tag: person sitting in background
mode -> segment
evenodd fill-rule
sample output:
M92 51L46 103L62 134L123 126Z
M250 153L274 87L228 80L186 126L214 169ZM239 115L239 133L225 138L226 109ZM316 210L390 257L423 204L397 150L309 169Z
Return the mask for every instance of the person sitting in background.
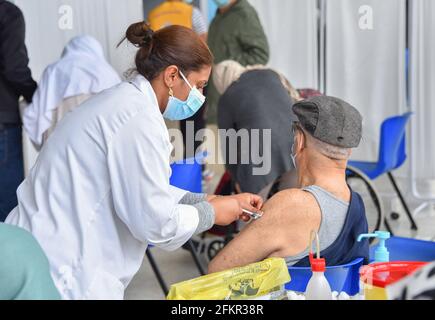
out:
M50 274L49 262L42 249L34 237L28 232L20 228L6 224L0 223L0 300L59 300L60 296Z
M218 106L218 121L219 129L233 130L248 129L252 147L254 142L259 151L263 151L263 158L270 159L270 171L263 175L253 175L253 168L258 167L250 158L249 163L242 163L241 158L243 149L240 142L237 146L237 150L229 150L229 144L226 142L225 159L226 167L237 186L239 192L248 192L257 193L263 188L279 176L293 168L290 157L292 142L292 123L296 118L291 109L292 104L300 100L297 92L283 75L262 65L244 67L236 61L227 60L215 66L213 74L213 78L216 88L221 95ZM271 130L271 147L263 139L259 140L252 136L252 129L265 130ZM231 152L237 152L237 163L230 163Z
M33 97L33 102L24 110L23 119L24 127L31 140L37 149L40 149L59 121L70 111L71 111L93 95L118 84L122 81L119 76L106 60L104 54L102 46L97 40L90 36L80 36L74 38L68 43L63 52L60 60L46 68L43 74L37 90Z
M271 257L281 257L286 259L288 266L309 267L308 248L311 230L315 230L319 232L321 256L326 259L327 265L340 265L361 257L368 263L369 247L367 241L357 242L357 235L368 232L368 227L364 205L360 196L347 186L345 174L348 159L351 154L351 149L359 145L362 134L362 117L356 109L342 100L331 97L316 97L294 104L293 110L299 120L294 123L294 144L291 156L297 169L299 187L279 192L263 206L264 215L260 219L249 224L212 260L209 266L210 273L246 265Z

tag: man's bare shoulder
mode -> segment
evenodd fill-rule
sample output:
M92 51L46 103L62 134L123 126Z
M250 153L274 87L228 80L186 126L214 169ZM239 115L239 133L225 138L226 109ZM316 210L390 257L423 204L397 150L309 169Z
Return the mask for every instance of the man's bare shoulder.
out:
M306 192L300 189L292 188L294 189L290 189L284 190L276 194L269 200L265 203L264 209L270 208L274 208L284 206L290 206L294 207L296 206L303 205L309 197L310 195Z

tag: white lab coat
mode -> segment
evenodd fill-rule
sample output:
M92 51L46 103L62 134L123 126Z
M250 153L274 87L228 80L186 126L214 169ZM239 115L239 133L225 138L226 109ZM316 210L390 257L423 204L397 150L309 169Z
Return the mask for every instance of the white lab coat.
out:
M177 249L193 235L199 223L198 211L194 207L178 204L186 192L169 185L170 171L169 161L172 148L167 130L153 90L149 82L143 76L137 76L133 83L125 82L92 98L64 118L43 148L30 174L17 191L19 204L8 217L7 223L19 226L31 232L39 242L49 259L52 277L63 298L68 299L123 299L125 289L140 267L148 243L169 250Z

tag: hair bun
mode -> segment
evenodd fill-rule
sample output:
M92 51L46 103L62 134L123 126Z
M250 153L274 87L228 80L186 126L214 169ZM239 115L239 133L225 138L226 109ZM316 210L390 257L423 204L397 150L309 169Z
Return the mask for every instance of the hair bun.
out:
M149 47L153 44L152 43L154 32L146 22L141 22L133 24L127 29L126 36L126 37L130 43L131 43L137 47L141 47L144 48Z

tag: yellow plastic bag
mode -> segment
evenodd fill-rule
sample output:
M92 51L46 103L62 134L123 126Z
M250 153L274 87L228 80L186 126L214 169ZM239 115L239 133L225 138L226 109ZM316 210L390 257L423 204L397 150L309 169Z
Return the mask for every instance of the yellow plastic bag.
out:
M253 299L265 296L281 289L284 284L290 282L290 277L285 260L280 258L271 258L261 262L242 267L208 275L171 286L171 289L167 298L169 300L238 300Z

